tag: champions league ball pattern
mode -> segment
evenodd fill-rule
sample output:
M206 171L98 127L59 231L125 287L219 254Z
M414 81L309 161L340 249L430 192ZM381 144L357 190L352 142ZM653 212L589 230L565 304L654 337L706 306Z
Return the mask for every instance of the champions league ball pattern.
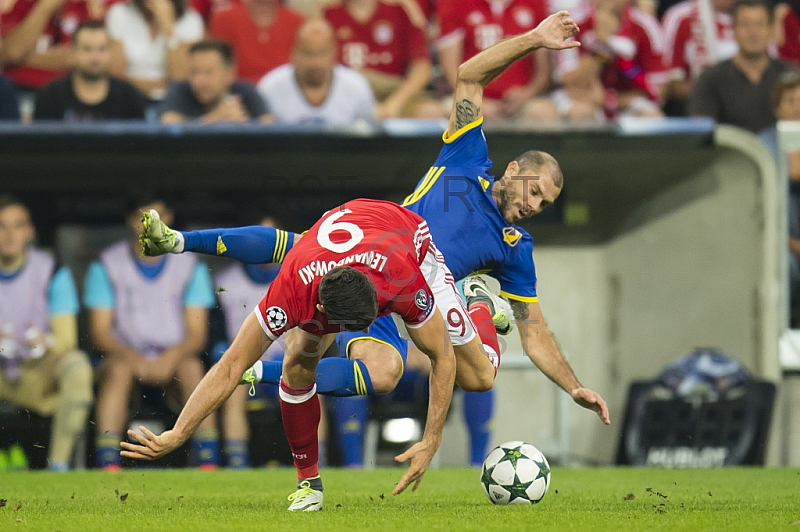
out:
M548 462L542 453L532 445L519 441L511 441L503 444L493 449L486 458L483 464L481 474L481 483L485 493L492 503L500 505L513 504L534 504L540 501L546 493L550 484L550 470Z

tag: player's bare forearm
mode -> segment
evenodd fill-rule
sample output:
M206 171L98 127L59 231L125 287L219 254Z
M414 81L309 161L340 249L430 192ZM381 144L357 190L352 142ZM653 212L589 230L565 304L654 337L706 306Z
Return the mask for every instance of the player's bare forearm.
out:
M204 377L193 392L181 412L174 428L159 435L154 434L145 427L140 427L144 436L130 429L127 435L139 443L121 442L122 456L138 459L153 460L160 458L176 449L186 442L202 421L230 397L240 380L242 373L256 361L271 343L264 334L254 314L250 312L231 346L221 359Z
M417 329L409 329L410 335L416 346L431 359L430 391L427 421L422 440L394 459L400 463L410 459L410 466L393 491L396 496L413 483L412 490L416 490L433 456L441 443L443 427L451 401L456 369L455 354L440 312L436 310L434 314L425 325Z
M426 427L424 432L423 439L433 442L438 446L441 441L441 436L446 416L452 396L452 392L455 381L456 366L455 355L441 314L437 309L434 314L424 326L411 331L411 337L417 347L428 356L431 362L429 406Z
M512 305L520 332L523 349L536 366L549 378L567 392L576 403L584 408L594 411L604 424L610 424L608 407L603 398L597 393L583 386L578 380L574 372L564 357L555 339L547 327L538 303L524 303L513 301Z
M581 386L571 367L563 356L553 336L548 329L538 303L526 303L513 301L511 302L520 336L523 349L532 362L549 378L568 393Z
M173 429L180 435L188 438L202 421L224 402L231 395L238 384L243 373L258 360L271 342L265 336L253 312L251 312L245 320L232 344L222 357L218 363L214 365L197 386L184 407Z
M560 11L544 20L534 29L495 44L466 61L459 67L458 82L479 84L484 87L514 62L537 49L544 47L557 50L579 46L577 42L566 42L567 38L577 35L579 30L567 11Z
M482 96L484 87L517 60L540 48L548 48L556 50L577 47L581 43L565 40L576 35L579 30L567 11L561 11L543 20L534 30L506 39L477 54L460 65L457 76L453 107L448 132L452 134L466 125L482 116Z

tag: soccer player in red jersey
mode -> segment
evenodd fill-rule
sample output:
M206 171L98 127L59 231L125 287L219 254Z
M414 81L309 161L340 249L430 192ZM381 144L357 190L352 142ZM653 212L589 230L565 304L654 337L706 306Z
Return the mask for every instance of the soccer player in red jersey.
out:
M264 298L244 323L228 351L197 386L173 428L157 436L142 426L143 435L129 430L128 434L140 444L122 442L122 456L153 461L181 446L204 419L231 395L241 376L279 336L288 331L280 390L282 417L298 473L298 487L289 509L307 511L322 509L322 484L319 475L317 429L320 417L319 400L316 393L315 376L318 360L339 332L367 330L377 316L392 313L400 319L411 340L431 359L430 401L423 439L395 459L400 462L410 460L409 468L393 491L397 495L413 482L415 490L440 443L455 380L456 362L453 346L483 354L480 341L442 257L433 244L425 221L418 215L393 203L373 200L354 200L326 213L292 249ZM441 316L455 311L462 313L461 327L454 327ZM478 356L484 364L491 364L486 356Z

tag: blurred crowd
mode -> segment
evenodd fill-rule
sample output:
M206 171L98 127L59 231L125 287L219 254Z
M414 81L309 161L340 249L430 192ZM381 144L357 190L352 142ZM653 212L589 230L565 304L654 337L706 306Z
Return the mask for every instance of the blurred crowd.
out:
M662 4L649 0L285 0L0 0L0 118L11 120L159 120L170 123L185 121L343 124L398 118L445 118L460 63L507 37L531 30L551 12L567 8L581 28L581 48L555 53L543 49L517 62L487 87L483 110L487 120L514 120L526 123L601 122L624 116L706 116L757 132L775 123L772 93L779 75L800 59L800 2L772 4L765 0L667 0Z

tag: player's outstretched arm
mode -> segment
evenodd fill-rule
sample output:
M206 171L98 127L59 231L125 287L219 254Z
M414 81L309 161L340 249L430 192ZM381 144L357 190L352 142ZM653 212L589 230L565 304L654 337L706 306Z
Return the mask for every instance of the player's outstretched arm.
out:
M517 60L540 48L559 50L580 46L579 42L565 40L578 34L579 29L567 11L561 11L548 17L532 30L500 42L477 54L460 65L456 82L453 105L447 135L452 135L462 127L482 117L482 97L484 87Z
M602 397L597 393L581 385L569 364L563 356L553 336L547 328L539 303L524 303L516 301L512 301L517 326L521 337L523 349L536 366L549 378L567 392L577 404L585 408L595 411L603 423L610 424L608 408Z
M415 345L430 358L431 363L429 404L426 425L422 440L394 459L398 462L410 461L410 466L393 491L394 496L399 494L413 483L412 491L416 491L429 464L441 442L443 427L450 404L455 380L456 362L452 344L440 312L436 310L430 319L421 327L407 330Z
M173 429L167 431L157 436L142 425L140 428L145 436L129 429L128 436L136 439L140 444L135 444L125 441L121 442L121 455L130 458L146 460L154 460L162 457L184 444L203 420L229 397L239 383L242 373L259 359L271 342L265 335L254 314L249 313L232 344L217 364L212 367L197 386L184 407Z

